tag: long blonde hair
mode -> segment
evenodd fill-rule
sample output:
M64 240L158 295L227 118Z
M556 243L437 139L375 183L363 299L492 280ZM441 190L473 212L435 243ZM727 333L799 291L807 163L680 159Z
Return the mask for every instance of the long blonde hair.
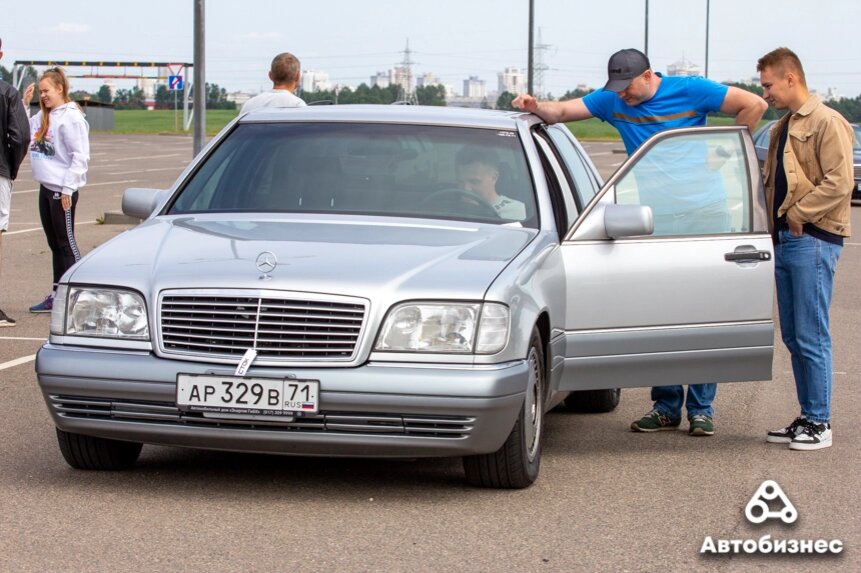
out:
M57 66L46 70L39 78L38 83L45 79L49 80L57 89L62 91L64 103L68 103L71 101L69 95L69 85L68 80L63 70ZM40 106L42 114L42 123L40 128L35 135L36 141L43 141L49 129L49 122L50 112L40 97Z

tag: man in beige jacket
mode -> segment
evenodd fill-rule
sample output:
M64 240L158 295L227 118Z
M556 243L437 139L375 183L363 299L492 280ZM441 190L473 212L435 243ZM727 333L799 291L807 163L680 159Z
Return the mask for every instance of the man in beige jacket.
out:
M779 110L789 110L772 128L764 172L767 203L771 213L771 228L775 244L775 276L782 338L790 353L801 414L787 427L768 432L767 442L788 444L792 450L815 450L831 446L832 345L829 329L829 311L835 269L845 238L850 236L850 201L854 184L852 147L854 135L851 126L840 114L809 94L801 61L790 49L778 48L759 59L757 66L765 99Z

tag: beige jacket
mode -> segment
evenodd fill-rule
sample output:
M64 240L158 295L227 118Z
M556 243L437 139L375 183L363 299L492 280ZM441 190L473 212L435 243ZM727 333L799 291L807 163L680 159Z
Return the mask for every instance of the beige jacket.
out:
M817 96L811 96L796 113L786 113L771 131L769 149L764 168L766 198L769 212L773 214L776 156L780 133L789 121L788 140L784 150L783 163L788 186L786 199L779 207L778 216L786 215L788 219L801 223L811 223L822 230L846 237L850 236L850 221L851 199L854 182L852 145L854 138L852 127L838 112L824 105ZM770 215L769 220L770 231L774 221Z

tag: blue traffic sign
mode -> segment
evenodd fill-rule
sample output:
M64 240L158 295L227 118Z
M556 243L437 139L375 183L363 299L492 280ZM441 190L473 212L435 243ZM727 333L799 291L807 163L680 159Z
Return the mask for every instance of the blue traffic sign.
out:
M183 81L183 77L180 75L169 75L168 89L171 91L178 90L183 90L184 88Z

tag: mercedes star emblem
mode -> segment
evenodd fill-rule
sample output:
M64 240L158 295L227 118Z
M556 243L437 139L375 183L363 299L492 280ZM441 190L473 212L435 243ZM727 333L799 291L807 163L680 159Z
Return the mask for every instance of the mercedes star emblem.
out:
M262 280L268 280L272 278L270 274L277 266L277 258L274 253L267 251L263 251L257 256L256 263L256 267L262 274L259 278Z

